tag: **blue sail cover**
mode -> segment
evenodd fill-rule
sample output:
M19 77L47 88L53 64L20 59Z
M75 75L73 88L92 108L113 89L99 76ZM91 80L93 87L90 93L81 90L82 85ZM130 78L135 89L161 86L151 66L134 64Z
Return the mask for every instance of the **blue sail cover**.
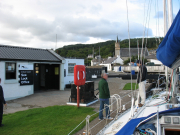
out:
M165 65L169 67L171 67L171 66L176 59L177 57L180 53L180 9L174 20L170 28L165 37L159 46L157 50L156 55L157 59L163 63Z
M133 119L131 119L120 131L115 134L117 135L131 135L133 134L135 130L137 125L142 121L150 117L156 113L151 113L153 114L148 115L150 116L144 117ZM180 107L178 108L176 108L163 111L159 112L159 115L164 114L169 115L167 114L172 115L180 115ZM149 118L148 122L150 120Z

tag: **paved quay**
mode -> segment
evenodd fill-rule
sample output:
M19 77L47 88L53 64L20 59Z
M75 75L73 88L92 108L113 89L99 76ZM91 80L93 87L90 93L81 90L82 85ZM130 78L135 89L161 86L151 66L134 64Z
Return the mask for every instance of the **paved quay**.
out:
M52 90L50 91L44 91L36 92L35 94L25 97L9 101L7 101L7 109L4 109L4 114L13 113L20 111L26 110L34 108L38 108L51 106L58 105L66 105L66 104L69 100L69 98L71 94L71 90L70 89L66 89L63 91ZM119 94L121 97L125 95L128 95L122 99L122 105L130 101L131 99L130 94L131 90L122 90L125 84L131 82L131 80L123 80L120 78L108 78L108 83L111 95L115 94ZM91 132L93 135L97 133L107 124L105 119L101 123L91 130ZM99 110L99 101L89 106L94 108L97 113ZM97 118L91 122L90 123L90 128L92 127L99 122L98 118ZM95 79L94 82L94 89L97 89L98 87L98 83L100 79ZM84 127L83 129L76 133L75 135L82 135L82 134L85 129ZM126 105L126 109L130 108L130 103ZM116 111L110 116L115 117L116 115ZM110 72L110 74L118 74L120 73ZM133 83L136 83L136 80L132 80ZM95 95L97 92L99 91L95 91Z
M35 94L21 98L9 101L7 101L7 109L4 109L4 114L13 113L20 111L26 110L34 108L38 108L51 106L58 105L67 105L65 104L69 101L70 93L71 95L70 89L66 89L63 91L52 90L50 91L40 91L35 93Z

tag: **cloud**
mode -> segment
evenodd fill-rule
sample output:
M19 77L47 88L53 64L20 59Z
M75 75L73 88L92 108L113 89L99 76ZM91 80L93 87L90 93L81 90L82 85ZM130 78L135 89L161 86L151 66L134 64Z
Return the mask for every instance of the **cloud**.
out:
M119 38L122 39L128 38L128 31L126 18L126 10L124 1L109 0L105 2L103 0L99 0L95 2L89 1L80 1L82 0L73 1L69 0L65 1L61 1L59 5L59 0L52 0L52 2L45 0L31 1L27 0L19 4L8 2L10 3L0 3L0 24L1 28L0 35L0 42L7 43L27 45L31 44L35 46L46 46L48 47L55 43L57 33L57 41L63 43L88 43L92 40L96 41L115 40L118 33ZM133 12L138 9L137 1L131 0L134 2L129 3L129 12L130 24L130 37L133 38L142 36L144 27L140 21L138 22L135 18L139 12ZM152 31L149 27L148 32L152 37Z
M56 34L58 35L58 41L67 42L65 41L71 42L73 41L78 42L85 42L89 40L89 37L101 38L105 40L113 38L118 33L124 39L127 35L127 23L119 22L112 21L104 19L96 19L84 17L72 18L74 17L69 16L58 18L57 18L53 21L48 21L43 19L37 18L35 15L34 17L30 17L16 16L12 14L7 12L5 13L1 11L0 12L0 16L1 16L0 20L3 25L7 27L8 27L8 31L10 31L9 29L21 31L25 33L29 33L30 38L31 37L37 37L41 39L42 40L47 41L54 42ZM131 31L133 37L142 35L142 30L143 26L140 24L132 22L131 27ZM13 40L19 42L19 40L15 40L13 39L17 39L21 36L19 34L15 35L14 33L12 41ZM3 38L10 39L12 38L4 36Z

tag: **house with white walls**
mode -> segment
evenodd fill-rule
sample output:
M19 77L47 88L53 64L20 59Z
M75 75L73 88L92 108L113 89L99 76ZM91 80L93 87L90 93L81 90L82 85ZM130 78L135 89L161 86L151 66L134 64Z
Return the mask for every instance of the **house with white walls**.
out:
M4 45L0 45L0 72L1 84L3 88L5 99L6 100L10 100L19 98L27 96L33 94L37 91L42 90L64 90L64 69L65 59L57 54L52 50L23 47Z
M118 64L123 65L123 61L120 57L119 55L116 57L110 57L105 61L102 62L102 64L99 64L104 66L107 67L108 72L109 71L112 71L113 65L114 64Z
M79 59L71 58L73 59L69 58L65 58L64 69L64 86L65 88L67 84L75 83L74 82L74 66L77 65L84 65L84 59Z

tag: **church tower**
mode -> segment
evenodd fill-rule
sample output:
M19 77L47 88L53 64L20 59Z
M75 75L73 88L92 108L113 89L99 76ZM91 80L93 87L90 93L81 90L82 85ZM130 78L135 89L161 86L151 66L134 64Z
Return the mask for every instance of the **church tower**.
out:
M120 57L120 40L119 42L118 37L117 35L117 39L115 43L115 56L116 58L119 54Z

